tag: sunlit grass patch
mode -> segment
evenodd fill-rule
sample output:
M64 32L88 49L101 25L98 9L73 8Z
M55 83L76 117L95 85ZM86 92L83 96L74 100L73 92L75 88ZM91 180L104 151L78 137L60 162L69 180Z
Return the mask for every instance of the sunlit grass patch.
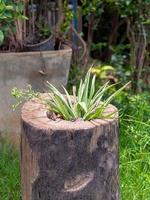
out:
M7 141L0 137L0 200L20 200L20 181L19 162L19 153L18 151L14 149L14 147L10 145Z

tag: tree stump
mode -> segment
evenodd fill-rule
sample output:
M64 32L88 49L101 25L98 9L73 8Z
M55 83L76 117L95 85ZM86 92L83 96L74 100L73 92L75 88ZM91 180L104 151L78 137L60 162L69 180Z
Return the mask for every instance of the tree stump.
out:
M23 200L119 200L118 181L118 121L116 115L113 119L105 120L98 119L91 121L77 121L71 122L60 119L52 120L47 117L47 111L45 106L41 104L39 100L32 100L25 104L22 109L22 122L21 145L21 165L22 187L22 194ZM117 109L110 104L105 111L107 114L115 111Z

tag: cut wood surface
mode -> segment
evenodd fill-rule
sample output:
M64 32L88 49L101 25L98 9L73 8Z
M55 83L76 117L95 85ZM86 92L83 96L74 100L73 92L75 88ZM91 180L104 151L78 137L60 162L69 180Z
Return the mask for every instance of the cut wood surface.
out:
M98 119L91 121L83 121L79 120L72 122L59 119L55 121L48 118L46 107L38 100L32 100L24 105L22 109L22 122L21 145L21 165L22 187L22 199L25 200L119 200L118 181L118 127L117 112L113 119L105 120ZM113 112L117 109L110 104L104 112L109 113Z

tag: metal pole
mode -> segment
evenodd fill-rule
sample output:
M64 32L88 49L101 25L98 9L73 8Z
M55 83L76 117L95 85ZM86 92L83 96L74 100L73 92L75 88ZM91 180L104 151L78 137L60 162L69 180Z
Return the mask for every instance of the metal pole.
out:
M72 4L73 8L72 7L73 13L73 26L77 32L77 0L72 0ZM76 50L77 46L78 40L76 35L74 33L74 40L73 38L74 42L74 47Z

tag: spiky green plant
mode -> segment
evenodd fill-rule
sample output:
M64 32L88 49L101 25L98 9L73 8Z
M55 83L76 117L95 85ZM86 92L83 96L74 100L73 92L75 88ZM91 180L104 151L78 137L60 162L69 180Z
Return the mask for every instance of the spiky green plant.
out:
M107 118L111 116L104 116L104 111L108 105L129 83L128 83L115 92L107 98L105 99L103 98L106 93L110 88L114 87L114 83L113 85L109 85L109 82L106 83L96 91L95 90L95 82L96 78L95 74L92 79L91 76L91 70L89 70L85 77L84 82L82 79L80 82L78 90L77 89L75 85L73 88L73 96L70 95L67 90L63 87L65 94L65 95L59 92L57 88L52 85L51 83L47 82L47 86L48 86L51 97L47 102L48 108L50 112L53 112L60 115L63 119L68 120L75 120L81 118L84 120L90 120L100 118Z
M70 121L78 119L89 120L100 118L107 118L111 117L114 113L107 115L104 116L104 112L106 108L111 102L129 83L128 83L112 94L107 98L104 98L105 94L107 94L108 90L116 85L117 84L109 85L109 82L107 82L96 91L95 86L96 76L91 77L91 68L87 73L84 80L81 80L79 86L78 91L76 87L77 86L73 86L73 93L74 94L70 95L67 90L63 87L65 95L63 94L54 86L51 83L47 82L47 84L49 91L50 98L45 100L46 99L41 99L41 96L33 91L29 85L26 90L22 90L15 88L12 91L12 95L19 100L18 101L14 106L13 104L13 108L15 108L24 100L29 100L32 98L40 98L44 104L48 107L48 110L52 113L58 114L59 116L65 120L70 120Z

